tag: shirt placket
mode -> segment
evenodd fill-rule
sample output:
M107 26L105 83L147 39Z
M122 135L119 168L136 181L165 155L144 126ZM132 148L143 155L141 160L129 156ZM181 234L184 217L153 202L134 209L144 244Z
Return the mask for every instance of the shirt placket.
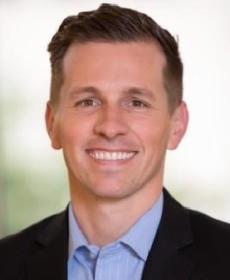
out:
M122 279L120 269L120 263L121 251L120 244L116 244L108 248L104 248L99 252L96 263L95 267L94 276L94 280L117 280Z

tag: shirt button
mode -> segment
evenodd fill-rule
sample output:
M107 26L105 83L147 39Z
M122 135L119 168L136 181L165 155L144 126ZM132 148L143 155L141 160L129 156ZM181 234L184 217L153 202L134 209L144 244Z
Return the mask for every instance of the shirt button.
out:
M92 260L94 260L96 257L94 253L90 252L89 254L89 258Z

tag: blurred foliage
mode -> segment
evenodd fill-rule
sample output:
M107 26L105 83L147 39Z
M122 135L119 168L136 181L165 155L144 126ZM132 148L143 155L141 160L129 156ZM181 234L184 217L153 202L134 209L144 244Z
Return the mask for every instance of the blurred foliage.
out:
M9 234L19 230L26 226L31 224L43 218L64 208L67 204L68 198L67 194L68 190L67 183L65 179L65 175L59 169L53 174L46 174L45 167L40 170L34 170L26 166L22 167L12 168L7 170L6 174L5 189L6 202L5 217L5 234Z
M36 121L32 120L33 126L30 132L20 130L28 116L36 118L33 114L34 108L28 104L18 90L14 95L5 93L5 99L0 93L0 127L1 131L0 144L0 233L0 237L16 232L41 219L65 208L68 202L68 183L66 177L64 164L61 155L53 158L42 149L42 143L34 143L34 147L38 149L42 154L32 152L31 147L27 147L27 143L20 142L23 138L29 138L31 134L37 132L36 125ZM48 138L43 140L48 146ZM24 134L20 141L18 138ZM40 110L38 105L37 110ZM36 134L34 138L36 141Z

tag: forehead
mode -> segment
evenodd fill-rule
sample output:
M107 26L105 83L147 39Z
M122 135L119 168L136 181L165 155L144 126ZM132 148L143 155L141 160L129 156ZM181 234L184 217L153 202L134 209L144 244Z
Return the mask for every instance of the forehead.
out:
M160 46L157 42L152 42L138 41L136 42L95 42L77 43L79 42L72 43L65 54L63 63L64 69L73 64L79 64L83 61L87 63L92 65L96 63L116 62L120 64L124 62L132 64L137 63L145 63L149 62L148 64L158 65L158 67L166 65L166 59L164 54ZM83 66L82 64L77 66Z
M116 89L127 87L140 87L152 89L155 86L154 90L163 86L163 69L166 64L166 59L158 44L153 42L130 42L126 43L116 42L89 42L87 43L73 43L66 52L63 62L63 75L64 81L63 86L69 88L73 86L95 86L101 88L110 87L111 90L113 85Z

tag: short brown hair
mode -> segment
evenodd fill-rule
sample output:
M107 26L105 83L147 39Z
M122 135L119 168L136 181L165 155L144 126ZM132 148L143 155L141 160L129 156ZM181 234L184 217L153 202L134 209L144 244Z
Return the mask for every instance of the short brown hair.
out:
M63 81L62 66L63 59L66 52L70 45L74 42L78 42L82 43L89 42L122 42L145 41L150 41L157 42L165 55L167 63L164 70L164 84L168 97L169 106L172 113L182 100L183 86L183 65L180 56L177 43L171 34L160 26L151 18L145 14L131 9L121 7L116 5L107 4L103 4L97 9L92 11L82 12L75 16L70 16L64 19L57 32L56 32L48 46L48 50L50 53L51 68L52 72L50 99L51 103L57 103L59 99L59 92Z

